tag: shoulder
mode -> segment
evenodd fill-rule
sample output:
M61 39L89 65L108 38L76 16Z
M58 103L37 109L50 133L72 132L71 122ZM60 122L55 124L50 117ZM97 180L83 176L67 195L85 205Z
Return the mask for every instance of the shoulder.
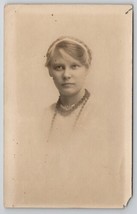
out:
M46 120L47 122L49 118L49 120L50 120L54 113L56 108L56 103L54 103L50 105L49 106L44 108L42 112L42 116L41 114L42 119Z
M55 111L56 107L56 103L54 103L49 106L45 108L44 113L45 114L53 113Z
M54 111L56 107L56 103L52 103L54 104L51 104L48 108L52 111Z
M54 103L49 106L44 108L41 113L40 120L40 121L41 132L45 133L41 135L45 136L46 134L47 133L48 133L49 128L54 114L56 106L56 103Z

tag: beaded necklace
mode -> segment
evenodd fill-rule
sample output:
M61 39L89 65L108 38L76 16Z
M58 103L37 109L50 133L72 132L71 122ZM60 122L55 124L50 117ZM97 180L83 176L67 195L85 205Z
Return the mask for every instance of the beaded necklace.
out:
M85 89L85 93L84 95L78 103L77 101L77 103L70 106L64 107L61 102L60 97L59 98L56 104L55 111L52 118L50 127L49 131L48 140L50 136L53 128L54 124L57 114L58 113L62 115L63 116L68 116L73 112L81 105L81 107L76 117L73 125L73 129L74 129L78 121L81 114L86 103L90 96L90 94L87 89Z

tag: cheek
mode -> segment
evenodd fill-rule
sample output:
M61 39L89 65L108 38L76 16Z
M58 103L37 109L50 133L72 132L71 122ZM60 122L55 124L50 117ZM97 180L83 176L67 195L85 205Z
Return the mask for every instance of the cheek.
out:
M59 75L55 75L55 74L52 76L55 83L58 84L61 82L61 76Z
M77 72L76 78L79 83L83 83L85 80L87 76L87 72L82 70L82 72L81 70L78 74Z

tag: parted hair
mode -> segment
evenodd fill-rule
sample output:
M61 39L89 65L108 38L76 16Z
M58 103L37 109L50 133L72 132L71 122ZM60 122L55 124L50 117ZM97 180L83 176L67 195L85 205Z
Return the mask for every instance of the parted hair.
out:
M91 63L92 58L91 51L85 43L78 39L71 37L66 36L68 37L63 36L54 41L50 46L47 52L46 56L47 58L45 66L48 68L50 68L52 61L53 55L54 57L54 52L57 50L62 49L68 54L72 57L77 60L83 65L88 68L90 68L89 67Z

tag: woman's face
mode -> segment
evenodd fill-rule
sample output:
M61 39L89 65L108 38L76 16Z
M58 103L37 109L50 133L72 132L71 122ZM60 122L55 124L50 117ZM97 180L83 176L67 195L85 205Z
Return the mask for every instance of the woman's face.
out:
M60 94L66 96L72 96L78 93L84 86L85 79L88 73L88 69L77 60L72 57L66 53L63 49L59 49L61 50L56 50L54 53L49 70L49 73L51 77L52 77L56 86L59 91Z

